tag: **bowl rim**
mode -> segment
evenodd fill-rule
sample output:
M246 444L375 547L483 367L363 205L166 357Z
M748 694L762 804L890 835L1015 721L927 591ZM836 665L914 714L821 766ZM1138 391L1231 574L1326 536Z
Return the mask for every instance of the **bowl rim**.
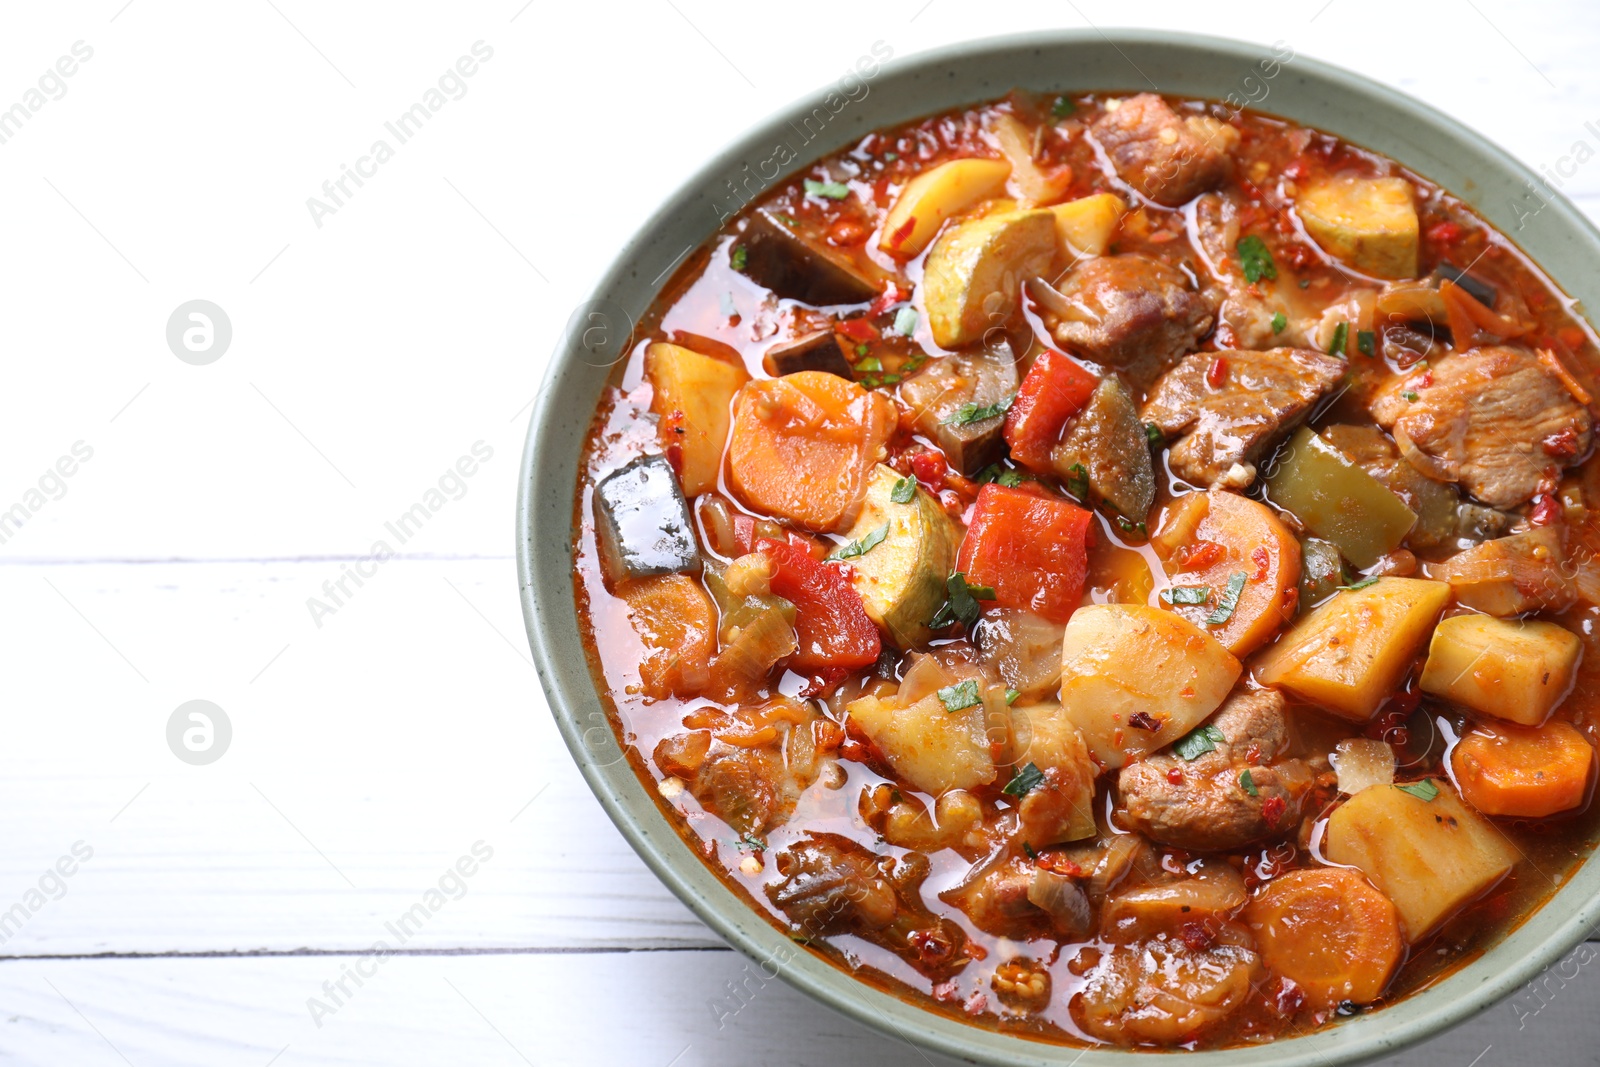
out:
M1122 1067L1154 1051L1062 1045L960 1022L889 994L812 952L802 951L714 874L680 837L614 741L591 739L604 715L586 659L573 664L571 643L580 645L571 577L571 527L582 436L594 408L574 413L561 393L582 350L583 309L607 304L607 294L638 274L637 259L657 232L745 159L771 145L773 132L821 107L831 89L824 86L744 130L671 193L625 242L566 326L546 370L531 414L519 474L516 527L519 594L532 656L557 727L588 785L622 835L655 875L720 938L810 997L890 1038L964 1060L1014 1067L1070 1062L1090 1067ZM1264 1044L1188 1053L1200 1067L1272 1064L1287 1067L1329 1067L1391 1054L1437 1035L1505 998L1595 932L1600 922L1600 865L1585 860L1538 911L1477 958L1430 985L1365 1016ZM1262 58L1262 44L1223 37L1152 29L1098 28L1039 31L985 37L891 58L876 76L889 81L931 74L976 57L1077 46L1168 48L1250 63ZM1539 192L1554 220L1600 261L1600 231L1559 191L1539 183L1536 173L1482 135L1408 94L1327 62L1296 54L1293 68L1341 92L1419 121ZM774 186L841 146L821 137L816 153L804 152L770 181ZM1461 190L1448 188L1509 238L1503 212ZM1529 257L1569 295L1581 286L1562 284L1541 258ZM541 560L560 581L538 588ZM708 223L692 248L705 244L721 223ZM551 522L560 537L542 544L536 537ZM910 114L874 122L873 129L920 117ZM1587 897L1566 901L1583 882L1591 883Z

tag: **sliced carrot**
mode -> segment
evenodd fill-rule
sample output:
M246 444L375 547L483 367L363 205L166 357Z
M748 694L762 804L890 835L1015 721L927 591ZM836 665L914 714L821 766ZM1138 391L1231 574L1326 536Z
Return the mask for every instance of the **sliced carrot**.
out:
M716 650L717 615L713 602L697 580L681 573L629 580L618 587L617 594L627 605L630 622L647 650L638 668L642 693L653 700L670 696L695 697L709 680L710 661Z
M1395 906L1358 871L1346 867L1294 870L1271 881L1248 904L1243 915L1253 931L1265 963L1281 977L1290 979L1304 992L1309 1005L1324 1011L1346 1000L1363 1005L1378 999L1402 955L1404 946Z
M1166 507L1151 543L1167 571L1174 593L1163 595L1163 604L1188 618L1241 657L1265 643L1281 625L1293 619L1297 607L1301 562L1299 542L1265 505L1226 490L1189 493ZM1204 603L1186 604L1179 588L1207 590ZM1245 576L1231 613L1224 610L1229 589L1238 584L1237 574Z
M728 452L728 470L731 488L751 509L787 519L812 530L833 531L852 516L864 496L870 469L885 453L885 446L898 421L893 403L882 394L869 392L853 382L821 371L802 371L779 378L750 382L735 396Z
M1452 752L1452 767L1464 800L1485 815L1540 818L1580 806L1587 795L1594 751L1579 731L1564 721L1553 720L1533 729L1499 722L1477 726L1463 737Z

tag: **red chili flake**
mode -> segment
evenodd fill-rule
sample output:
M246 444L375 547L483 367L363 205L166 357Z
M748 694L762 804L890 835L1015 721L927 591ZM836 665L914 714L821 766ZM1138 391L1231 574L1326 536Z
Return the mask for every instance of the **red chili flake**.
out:
M1279 978L1279 986L1274 997L1274 1006L1279 1013L1285 1016L1290 1016L1298 1012L1305 1002L1305 993L1297 984L1286 978Z
M1423 373L1421 378L1417 380L1416 384L1418 388L1424 389L1432 386L1434 381L1431 369Z
M1225 383L1228 367L1226 359L1221 356L1217 356L1211 362L1206 373L1206 383L1213 388L1220 388Z
M1160 729L1160 722L1145 711L1139 711L1130 716L1129 726L1143 730L1154 732Z
M1250 558L1256 567L1253 577L1256 581L1264 581L1268 574L1271 562L1271 555L1265 546L1258 546L1251 551Z
M1579 452L1579 437L1573 428L1569 426L1544 438L1541 445L1548 455L1563 460L1574 458Z
M1246 762L1253 766L1260 763L1262 754L1259 742L1252 741L1245 751L1245 756Z
M836 327L837 332L857 342L866 342L878 339L881 334L866 317L847 319Z
M932 986L930 993L934 1000L947 1002L956 998L959 994L959 986L954 978ZM915 938L918 933L913 933L910 937Z
M1195 694L1195 691L1192 685L1186 685L1180 692L1180 696L1186 699L1194 698Z
M1545 495L1538 498L1535 502L1530 515L1530 522L1535 527L1551 525L1559 520L1562 516L1562 508L1558 499L1552 495Z
M943 487L945 475L948 470L948 464L943 453L929 450L916 454L911 459L912 470L919 482L928 487L930 491L937 492Z
M902 295L894 283L890 282L885 290L873 301L867 312L867 317L874 318L884 313L888 308L901 300Z
M1177 767L1172 767L1167 773L1166 777L1169 783L1173 785L1181 785L1184 779L1182 770Z
M1291 180L1297 181L1307 176L1309 169L1307 162L1303 158L1297 157L1283 168L1282 174Z
M1180 929L1180 936L1186 947L1195 952L1200 952L1210 947L1213 942L1212 934L1205 924L1198 922L1190 922L1182 925Z
M979 1015L987 1009L987 995L981 991L976 991L968 999L963 1006L963 1010L966 1014L974 1016Z
M913 215L907 219L905 223L890 234L888 243L890 247L898 249L911 235L916 225L916 219Z
M1296 243L1289 245L1285 254L1285 258L1292 269L1296 271L1304 271L1315 263L1315 257L1311 251L1302 244Z
M1253 203L1259 203L1263 198L1263 194L1259 187L1247 179L1241 178L1236 178L1236 182L1245 194L1248 199Z
M1206 540L1198 540L1182 548L1179 554L1179 564L1185 570L1200 570L1209 567L1222 559L1226 550L1218 543Z
M1262 807L1262 815L1269 828L1276 829L1286 812L1286 802L1280 795L1273 795L1264 801Z
M1451 221L1442 221L1427 228L1426 235L1429 240L1439 243L1449 243L1454 241L1462 234L1462 228L1458 223Z

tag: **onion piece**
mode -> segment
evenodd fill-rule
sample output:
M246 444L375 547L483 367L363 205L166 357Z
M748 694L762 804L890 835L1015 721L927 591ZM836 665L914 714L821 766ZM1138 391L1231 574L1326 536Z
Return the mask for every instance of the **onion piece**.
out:
M1340 792L1352 795L1371 785L1393 785L1397 761L1392 747L1384 741L1364 738L1347 738L1339 742L1330 757L1330 762L1337 774Z
M1083 889L1071 877L1041 868L1034 868L1027 892L1027 900L1049 914L1057 932L1067 937L1084 937L1092 928L1092 915L1090 903Z

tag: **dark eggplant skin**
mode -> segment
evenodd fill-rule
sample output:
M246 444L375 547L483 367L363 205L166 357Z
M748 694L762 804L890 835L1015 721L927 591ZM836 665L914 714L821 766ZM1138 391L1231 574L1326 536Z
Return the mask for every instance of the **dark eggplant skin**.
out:
M616 470L596 485L594 493L597 542L602 565L612 585L630 579L677 573L698 573L702 562L694 531L693 521L670 462L662 455L644 455Z
M901 394L916 413L916 427L940 448L950 465L969 478L1004 455L1004 404L1016 394L1019 376L1011 347L1002 343L991 349L977 349L928 361L924 369L902 386ZM960 412L967 404L979 409L999 407L998 415L962 422Z
M831 329L821 329L769 349L763 358L763 365L767 373L776 377L807 370L820 371L853 381L851 365L846 358L837 337Z
M743 232L743 243L747 251L744 273L779 296L795 299L814 306L864 303L879 296L879 286L843 260L796 233L766 209L758 209L752 215Z

